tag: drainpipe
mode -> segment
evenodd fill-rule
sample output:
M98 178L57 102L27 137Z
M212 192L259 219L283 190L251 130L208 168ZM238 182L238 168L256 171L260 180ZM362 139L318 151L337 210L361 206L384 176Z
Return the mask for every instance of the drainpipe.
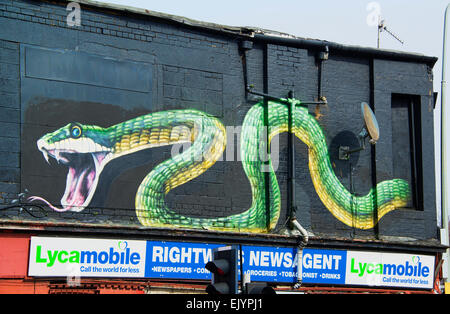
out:
M294 137L292 133L293 121L292 115L295 109L295 104L292 103L289 107L289 130L288 134L289 138L289 173L288 177L290 190L287 196L291 195L288 201L290 208L290 219L291 229L296 229L301 233L302 239L297 249L297 281L294 286L294 290L300 288L302 281L302 262L303 250L309 240L308 232L301 225L297 220L295 214L296 210L295 201L295 164ZM318 104L326 103L322 94L322 65L323 61L328 60L329 54L329 48L326 44L318 55L319 70L318 87ZM289 98L294 99L294 91L289 91Z
M295 290L301 286L302 280L302 261L303 249L307 244L309 240L308 232L301 225L296 219L295 210L295 163L294 141L295 139L291 131L293 124L292 114L295 110L295 103L291 101L264 93L253 91L251 87L247 85L246 92L248 93L264 97L264 100L274 100L285 103L288 107L289 113L289 130L288 134L289 138L289 172L288 176L289 184L288 202L289 210L288 214L290 226L291 229L297 229L301 235L301 240L298 246L297 253L297 282L294 286ZM324 98L318 101L301 102L301 105L306 105L310 104L321 105L327 104L327 100ZM293 100L294 94L291 90L288 97Z
M292 230L293 228L297 229L301 234L302 235L302 239L298 246L297 251L297 281L294 286L294 289L299 289L302 283L302 261L303 251L304 247L308 244L309 238L307 231L301 225L297 220L295 217L290 220Z
M446 118L448 115L448 110L446 100L446 90L447 86L446 77L446 69L447 43L448 29L447 24L450 11L450 3L445 10L444 25L443 46L442 69L441 94L441 220L443 229L441 233L441 243L445 245L449 245L449 224L448 220L449 208L449 201L446 189L448 185L447 166L446 168L447 160L447 122ZM443 276L446 282L449 282L450 269L449 256L449 248L443 256L444 259Z
M294 147L295 143L295 137L293 133L293 126L294 122L293 115L295 111L295 104L296 103L292 102L287 105L288 107L288 193L289 219L291 220L295 218L296 209L295 202L295 187L296 183L295 174L295 151ZM294 99L294 91L290 91L288 95L288 99Z
M297 229L301 234L301 241L297 249L297 281L294 286L294 289L298 289L302 283L302 264L303 248L307 245L309 237L307 232L297 220L296 216L295 195L295 187L296 183L295 174L295 151L294 147L295 143L295 137L293 133L293 128L294 122L293 115L295 111L295 102L288 103L288 126L289 130L288 135L288 162L289 166L288 181L288 195L289 217L291 225L291 229ZM290 99L294 99L294 92L290 90L288 98Z
M294 286L294 290L300 288L302 281L302 264L303 248L307 245L308 241L308 233L301 225L297 220L296 216L295 195L295 187L296 183L295 174L295 151L294 147L295 143L295 137L293 133L293 129L294 121L293 115L295 111L295 102L291 102L288 106L289 122L288 120L289 125L288 140L289 140L288 149L289 170L288 177L289 190L288 197L288 205L290 209L289 216L290 221L292 229L296 229L300 232L302 236L301 241L297 249L297 281ZM294 99L294 91L290 91L288 96L290 99Z
M248 81L248 63L247 65L248 59L248 51L252 49L253 47L253 42L244 40L239 43L239 53L241 57L243 69L243 74L244 86L246 86L249 84ZM247 97L247 88L246 90L246 99Z
M297 229L301 235L301 240L298 246L297 253L297 282L294 286L295 290L301 286L302 280L302 261L303 249L307 244L309 240L308 232L301 225L296 219L295 210L295 167L294 160L295 156L294 147L294 141L295 139L291 131L287 133L290 135L289 142L289 160L290 158L289 167L289 191L288 195L289 199L288 203L289 209L288 216L291 229ZM292 131L293 120L291 115L295 110L295 103L291 101L264 93L253 91L250 86L246 86L246 92L254 95L263 96L265 100L273 99L274 100L285 103L288 107L289 113L289 130ZM323 100L317 101L301 102L302 105L312 104L319 105L327 104L326 98ZM289 94L289 98L293 99L294 95L292 91Z

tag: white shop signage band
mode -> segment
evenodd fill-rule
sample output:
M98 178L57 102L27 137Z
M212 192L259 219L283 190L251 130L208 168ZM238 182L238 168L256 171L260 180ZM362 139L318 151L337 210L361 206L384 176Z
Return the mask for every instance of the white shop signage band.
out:
M194 243L188 242L124 240L43 237L31 237L28 275L38 277L97 277L194 279L209 280L211 275L203 266L212 259L212 250L225 244ZM318 284L399 287L429 289L433 288L435 256L392 253L337 250L328 250L305 248L302 255L302 281L306 284ZM251 281L257 281L295 283L297 279L297 249L289 247L252 246L242 245L243 272L251 276Z
M47 276L51 277L66 276L93 277L144 277L145 267L146 241L132 241L96 239L74 238L32 237L30 247L29 276Z
M435 260L433 256L387 253L361 252L348 251L347 256L347 282L354 284L365 284L379 286L388 286L392 287L401 286L406 286L420 288L432 288L434 277L434 262Z

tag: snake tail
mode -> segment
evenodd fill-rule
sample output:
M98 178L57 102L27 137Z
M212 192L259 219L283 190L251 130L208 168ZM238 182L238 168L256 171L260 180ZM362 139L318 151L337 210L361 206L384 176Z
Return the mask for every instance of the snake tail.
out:
M330 160L325 136L322 129L316 119L308 113L308 108L297 106L294 112L293 134L308 146L308 163L313 184L318 195L324 205L335 217L346 225L360 229L372 229L384 215L398 208L406 207L410 198L410 188L408 182L402 179L387 180L379 183L364 196L355 196L346 189L334 173ZM269 117L274 117L268 122L283 131L288 131L287 119L288 111L285 105L272 103ZM280 126L275 120L283 122Z

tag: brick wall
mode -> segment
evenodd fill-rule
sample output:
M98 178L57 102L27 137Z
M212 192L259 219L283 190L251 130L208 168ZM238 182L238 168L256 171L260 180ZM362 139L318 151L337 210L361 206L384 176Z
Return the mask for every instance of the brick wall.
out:
M48 177L34 174L30 160L42 163L42 156L31 143L34 139L24 136L33 125L51 130L61 126L62 122L54 121L54 110L63 108L75 118L84 118L83 112L88 112L92 123L100 120L107 126L144 113L172 109L196 108L220 118L225 126L240 126L248 110L256 101L256 97L245 94L243 53L239 49L240 36L180 24L155 17L81 5L81 26L69 27L66 22L67 15L66 2L54 1L21 1L0 0L0 204L6 204L31 184L38 189L53 184L53 176L58 176L64 184L63 168L50 169ZM329 106L309 106L310 113L316 116L325 133L335 173L344 186L350 189L351 179L355 194L365 195L373 184L372 162L375 155L377 166L375 176L377 182L392 177L389 162L393 154L388 130L383 132L381 145L355 154L350 165L338 159L337 148L344 143L353 143L362 126L360 107L361 101L377 103L376 114L384 121L390 120L386 99L393 93L419 94L422 98L425 148L429 152L433 151L432 111L427 106L432 97L432 81L426 64L373 60L367 57L331 54L329 59L321 63L322 96L327 96ZM374 237L382 235L427 238L436 238L436 219L433 178L428 176L425 191L426 208L422 211L399 211L385 218L377 229L362 231L344 225L325 208L315 192L309 172L307 146L298 140L295 145L297 215L302 224L315 234ZM28 75L24 66L27 47L85 54L131 64L144 64L151 68L151 91L123 90L102 86L93 87L85 82L53 81ZM319 65L317 50L256 42L246 56L247 82L261 92L266 84L269 93L285 97L291 89L300 100L316 100L319 96ZM179 187L167 196L167 204L181 214L208 217L226 216L244 211L251 205L251 191L239 160L218 162L200 177ZM93 200L102 206L87 209L81 213L50 214L53 218L76 223L80 221L136 224L134 209L134 194L143 175L170 156L170 147L162 147L129 160L139 166L124 171ZM286 216L287 171L287 135L279 135L280 161L277 173L282 193L283 209L278 228L283 226ZM427 169L434 169L434 158L426 157L423 162ZM119 170L112 165L106 177ZM55 185L55 190L62 194L63 188ZM128 80L139 79L129 74ZM402 75L402 83L394 78ZM408 222L413 222L414 228L410 228ZM124 194L120 200L115 196Z
M0 204L5 204L16 197L19 190L20 164L20 92L19 69L19 47L17 43L8 41L0 40Z

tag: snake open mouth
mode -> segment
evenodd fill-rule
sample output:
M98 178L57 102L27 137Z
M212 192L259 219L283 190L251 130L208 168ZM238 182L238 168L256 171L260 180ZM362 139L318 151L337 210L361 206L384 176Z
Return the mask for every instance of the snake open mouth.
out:
M80 153L68 150L64 151L48 149L43 148L41 150L47 162L49 162L49 157L53 158L60 164L66 165L68 168L65 191L61 199L61 204L62 208L57 208L41 197L31 197L30 200L40 200L45 202L49 206L56 211L73 211L78 212L83 210L90 202L95 192L99 176L103 168L103 162L106 156L105 152L89 153Z

